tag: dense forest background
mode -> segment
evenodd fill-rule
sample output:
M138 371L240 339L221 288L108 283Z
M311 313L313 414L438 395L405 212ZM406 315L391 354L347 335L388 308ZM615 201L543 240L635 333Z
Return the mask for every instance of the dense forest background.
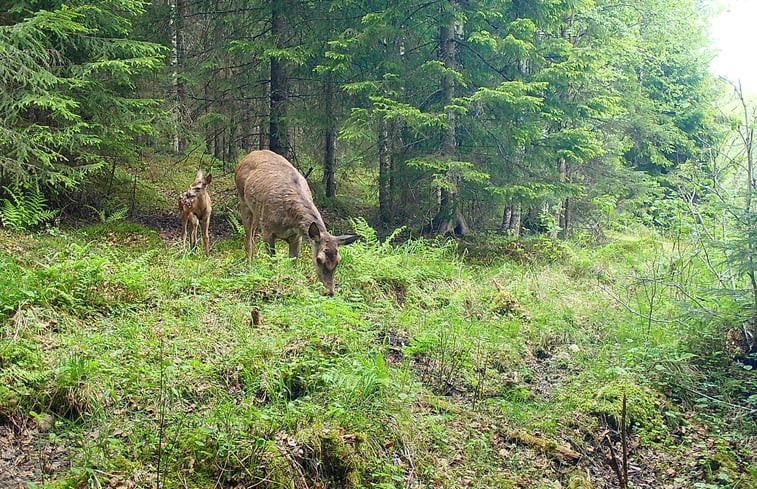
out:
M95 175L135 166L146 153L202 156L203 166L230 169L248 151L265 147L288 157L307 175L321 202L341 199L383 227L407 226L428 232L465 234L471 230L495 230L517 235L523 230L564 234L622 217L666 226L675 214L665 200L681 186L679 176L710 167L733 126L716 104L729 88L711 77L707 67L713 55L707 36L707 20L714 10L709 0L646 0L629 4L608 0L371 2L367 1L122 1L96 2L2 2L1 169L2 196L38 190L56 207L84 197L81 191ZM339 194L357 179L366 192Z

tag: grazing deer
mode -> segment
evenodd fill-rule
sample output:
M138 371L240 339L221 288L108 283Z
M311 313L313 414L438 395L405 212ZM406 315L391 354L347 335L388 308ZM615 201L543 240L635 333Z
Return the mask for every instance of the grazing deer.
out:
M191 221L190 245L192 248L196 247L198 230L200 222L202 222L203 228L203 236L204 254L208 256L209 244L209 224L212 208L210 196L207 191L207 186L212 182L212 176L210 173L204 178L203 173L199 170L193 182L190 186L188 191L183 194L179 199L179 207L181 211L181 220L183 231L183 243L186 248L187 234L187 226Z
M325 288L321 295L334 296L334 272L341 258L338 252L338 246L352 243L359 237L355 235L333 236L327 231L323 220L313 201L307 181L284 157L268 150L252 151L238 165L235 172L235 181L240 200L242 219L246 234L246 248L248 259L252 259L255 248L254 242L256 229L260 227L261 234L270 254L274 253L276 240L288 241L290 258L299 256L303 237L309 242L312 252L312 257L320 280Z

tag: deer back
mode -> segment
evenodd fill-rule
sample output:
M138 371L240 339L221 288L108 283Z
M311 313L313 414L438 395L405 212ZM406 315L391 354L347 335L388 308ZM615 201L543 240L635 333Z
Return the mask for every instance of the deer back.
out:
M262 229L269 231L281 237L297 233L305 237L310 224L314 221L321 230L325 231L323 220L313 201L311 192L305 178L283 157L268 150L252 151L238 166L235 173L235 183L241 200L259 220Z

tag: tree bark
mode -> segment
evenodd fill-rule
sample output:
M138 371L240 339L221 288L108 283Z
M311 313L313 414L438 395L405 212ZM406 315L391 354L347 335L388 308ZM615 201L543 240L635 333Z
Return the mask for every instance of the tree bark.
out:
M516 237L520 235L521 217L521 209L519 204L514 203L512 199L510 199L504 208L502 222L500 226L500 234L508 234Z
M391 202L392 190L392 163L389 151L389 133L386 121L381 120L379 126L379 139L378 143L379 153L379 213L381 222L388 225L393 219Z
M172 149L175 155L180 153L180 129L178 68L179 70L179 39L180 23L178 19L178 7L177 3L182 0L169 0L169 26L171 38L171 81L173 89L174 108L173 111L173 121L174 129L172 137Z
M336 151L337 127L334 104L336 103L334 89L334 85L330 79L326 81L324 98L326 115L327 119L326 124L324 160L324 171L323 180L325 188L326 197L333 199L336 193Z
M176 78L177 116L178 114L178 154L183 154L187 146L187 139L185 136L185 131L181 130L181 126L187 122L185 119L187 112L187 92L186 83L183 76L186 60L185 25L185 19L187 15L187 7L186 0L175 0L176 4L176 17L175 22L176 34L177 67L179 72Z
M557 232L558 237L565 238L568 234L568 228L570 223L569 204L569 198L567 197L557 204L556 217L556 222L559 229ZM559 158L557 164L559 175L559 179L561 183L567 182L568 176L568 170L567 163L564 158Z
M272 56L270 60L270 108L269 131L269 149L289 159L290 157L287 118L287 102L288 80L284 61ZM288 2L273 0L271 10L271 18L272 24L271 33L276 47L280 49L284 47L284 36L287 30L286 15Z
M460 178L451 171L448 171L446 176L453 189L440 188L439 209L432 223L432 227L442 234L467 234L470 230L459 204ZM458 70L456 55L457 48L456 29L463 29L455 17L455 13L457 6L457 0L449 0L449 14L442 13L440 17L439 40L438 49L439 57L447 69ZM456 129L456 114L451 110L447 110L447 127L442 139L442 156L450 158L454 158L457 152ZM448 106L452 101L455 95L455 78L451 75L447 75L442 78L441 92L444 105Z
M754 141L754 122L750 119L750 115L740 82L735 88L744 116L744 127L739 131L745 149L747 177L745 197L747 242L748 254L748 265L747 274L750 281L752 296L752 315L750 321L752 338L750 348L750 353L757 353L757 264L755 258L757 254L757 240L753 239L757 233L755 217L757 210L753 209L755 198L754 193L757 188L757 177L755 173L755 168L753 147Z

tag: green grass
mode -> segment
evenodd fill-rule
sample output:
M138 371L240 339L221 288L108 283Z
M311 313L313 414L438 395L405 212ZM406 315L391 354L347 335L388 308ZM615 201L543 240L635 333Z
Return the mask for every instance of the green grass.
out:
M628 396L632 463L642 468L644 480L679 487L750 487L754 482L754 461L748 449L754 428L742 411L729 411L729 405L749 406L749 386L756 384L752 373L714 356L713 342L724 331L712 322L681 318L682 302L673 289L662 290L652 308L655 317L676 319L651 323L620 306L614 297L643 312L645 305L644 281L667 250L656 237L617 236L610 244L589 246L538 239L471 242L461 245L414 240L399 244L379 243L362 222L357 222L367 240L344 248L335 298L321 298L314 270L306 256L295 262L261 253L248 265L239 239L220 241L207 259L163 242L154 231L124 222L29 234L0 230L0 420L7 422L53 414L55 426L38 439L38 446L64 446L66 467L35 481L42 487L154 486L159 473L166 487L344 487L348 488L459 487L615 487L614 475L604 460L607 434L615 441L622 395ZM515 441L507 434L519 430L579 451L583 458L572 463ZM691 391L723 398L729 404L717 403Z

